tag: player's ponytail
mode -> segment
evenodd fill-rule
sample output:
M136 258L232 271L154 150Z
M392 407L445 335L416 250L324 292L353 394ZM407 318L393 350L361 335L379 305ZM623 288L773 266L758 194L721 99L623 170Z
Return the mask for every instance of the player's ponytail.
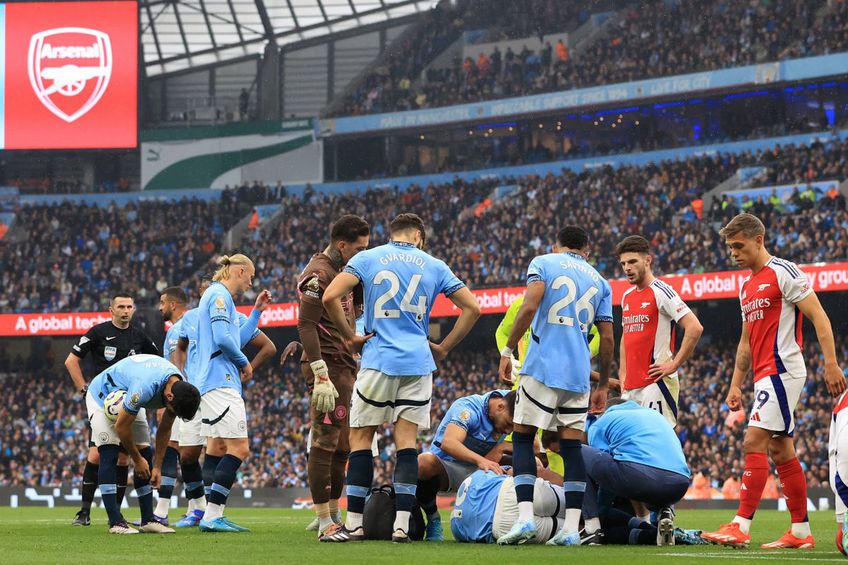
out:
M248 265L253 263L245 254L235 254L231 256L223 255L217 260L218 269L215 272L212 278L213 282L217 282L230 279L230 267L236 265Z

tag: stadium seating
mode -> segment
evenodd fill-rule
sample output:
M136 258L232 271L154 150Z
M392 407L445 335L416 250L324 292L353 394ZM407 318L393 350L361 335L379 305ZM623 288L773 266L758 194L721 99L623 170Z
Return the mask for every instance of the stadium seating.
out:
M619 20L610 31L600 36L578 55L562 58L555 52L511 51L488 57L489 63L482 66L469 58L446 69L427 69L424 81L412 82L425 66L421 63L400 69L395 61L411 61L408 51L388 52L386 66L378 66L345 101L338 115L357 115L435 107L509 97L719 69L822 54L845 50L848 25L848 4L837 1L817 18L817 13L826 3L820 0L805 2L786 0L755 4L722 0L701 0L677 3L653 0L648 3L633 4L619 11ZM433 19L420 24L419 34L424 37L440 28L440 21ZM467 18L466 30L479 24L472 18ZM553 19L564 28L571 13L560 20Z
M116 206L100 207L69 203L50 205L24 206L17 212L16 225L26 228L26 237L14 242L6 237L0 244L3 289L0 293L0 312L81 311L102 310L108 307L109 291L125 289L136 294L140 303L148 305L158 300L158 291L188 278L204 265L213 252L220 251L222 233L249 211L240 207L232 193L225 193L220 201L187 200L177 203L170 202L140 201L122 208Z
M643 233L653 241L658 273L697 272L732 269L715 227L741 209L729 200L699 214L695 202L745 164L765 166L764 184L796 183L803 191L807 181L848 178L848 141L824 145L772 147L769 151L699 157L644 166L602 167L577 174L567 171L541 178L492 179L413 187L403 192L388 188L373 189L361 194L325 195L308 191L303 197L255 184L225 192L219 204L188 200L178 204L142 201L123 208L100 208L77 205L22 206L16 223L27 227L30 236L20 241L0 240L1 281L0 312L17 312L102 309L107 292L120 288L137 292L140 305L153 305L158 299L157 292L172 284L183 284L196 301L194 274L212 267L207 261L223 249L223 233L255 205L279 198L285 212L269 232L256 231L240 247L256 261L258 286L271 289L276 301L296 301L295 280L310 258L326 241L329 227L340 211L362 214L373 224L373 244L386 241L388 221L401 210L419 213L430 226L428 246L474 288L523 284L525 269L531 257L547 250L555 227L572 221L589 229L593 242L592 261L606 277L621 276L612 252L618 240L631 233ZM799 263L840 260L848 256L848 217L842 195L811 200L792 214L764 199L748 202L743 208L761 215L770 230L772 251ZM476 208L498 185L518 185L516 192ZM820 237L810 237L812 227Z
M320 197L316 194L303 201L299 200L274 231L275 236L257 242L247 251L262 262L258 275L279 300L295 300L294 281L316 248L312 242L325 240L335 209L364 214L374 227L373 243L384 242L389 220L400 211L417 211L431 227L427 245L475 288L523 284L526 267L531 257L547 250L555 227L572 221L588 228L594 245L591 260L608 278L621 276L612 250L620 239L632 233L644 233L654 242L658 273L695 272L732 269L715 227L740 210L735 204L719 205L699 217L692 203L747 163L765 165L774 182L797 182L802 189L805 182L828 178L848 179L845 160L848 143L840 142L828 146L776 147L767 152L738 155L727 154L639 167L601 168L579 174L566 171L543 178L502 179L499 184L519 184L519 191L495 202L479 214L459 212L480 202L492 189L494 181L456 182L449 186L416 187L399 195L391 189L371 190L361 196ZM753 202L745 208L761 215L771 231L773 252L799 262L842 260L848 252L848 223L844 198L824 199L789 216L769 202ZM812 225L828 238L810 238L808 228Z

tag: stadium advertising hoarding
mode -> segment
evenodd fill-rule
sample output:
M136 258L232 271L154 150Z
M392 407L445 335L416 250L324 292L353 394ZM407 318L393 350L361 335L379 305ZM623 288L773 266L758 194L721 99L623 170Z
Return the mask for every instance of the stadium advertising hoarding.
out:
M588 106L686 94L758 84L802 80L836 75L848 72L848 52L827 55L704 72L541 94L529 96L411 111L325 119L321 121L320 131L323 136L342 135L396 129L430 127L439 125L563 110L571 110Z
M117 1L113 2L36 2L0 4L0 41L4 49L0 62L0 149L132 148L137 145L138 39L137 2Z
M309 489L297 487L281 488L262 488L244 489L235 485L226 503L228 507L249 508L284 508L301 509L312 508L313 502ZM78 507L82 498L78 487L21 486L19 487L0 487L0 505L14 508L27 507L42 507L46 508L67 507ZM687 497L674 506L680 509L714 509L735 510L738 506L738 498L728 499L719 498L701 499ZM808 510L827 511L834 507L834 495L830 488L812 487L808 489ZM761 510L787 510L785 499L764 498L759 506ZM171 508L184 507L187 501L183 487L174 491L174 496L178 501L178 505ZM128 490L122 509L135 506L136 492ZM454 495L439 495L439 506L444 507L453 507ZM102 507L101 496L98 490L95 496L95 506ZM345 500L341 499L342 507L346 507Z
M94 325L112 319L107 312L82 312L75 313L0 314L0 337L22 337L40 335L80 335ZM743 278L749 273L741 270L695 274L663 276L663 280L674 288L684 300L689 302L722 299L737 299ZM801 266L811 282L812 288L818 292L848 291L848 262L826 264L820 263ZM504 313L512 302L524 293L524 287L473 290L484 314ZM287 327L296 326L298 317L298 303L273 303L261 316L259 327ZM446 297L439 296L430 315L435 318L457 316L459 311ZM625 279L611 280L614 304L620 304L622 294L630 287ZM250 313L251 306L241 306L237 308L246 314Z

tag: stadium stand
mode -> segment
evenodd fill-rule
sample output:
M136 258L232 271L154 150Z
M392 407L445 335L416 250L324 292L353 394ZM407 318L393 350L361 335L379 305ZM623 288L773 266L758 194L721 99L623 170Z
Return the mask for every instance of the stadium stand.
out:
M572 221L588 227L594 242L592 262L609 278L621 275L612 252L617 242L629 233L645 233L654 244L659 272L669 273L732 269L714 225L741 210L729 199L698 215L697 209L703 195L746 164L759 164L768 170L767 181L796 183L803 191L808 181L848 178L846 163L848 142L826 145L773 147L770 151L695 158L640 167L601 168L579 174L563 171L560 175L454 183L448 186L415 187L401 194L389 189L370 190L361 196L343 195L334 198L312 194L302 201L293 196L284 206L292 212L274 229L275 236L248 247L263 263L259 275L278 300L294 300L294 281L315 249L311 242L322 241L333 217L329 210L344 210L364 214L374 226L374 241L383 241L388 221L401 210L418 212L432 227L427 241L435 254L443 258L474 287L522 285L529 258L546 250L551 234L546 226ZM812 199L794 215L784 215L784 207L762 199L743 207L760 214L773 233L774 252L801 263L843 259L848 253L848 220L842 195ZM516 192L485 205L495 185L518 185ZM825 237L813 238L808 235L812 225ZM295 238L293 234L310 234L304 238ZM276 242L291 242L290 248Z
M493 52L477 59L467 58L444 69L427 68L421 50L414 59L407 50L389 51L385 60L347 97L336 115L358 115L442 106L682 74L837 52L845 49L848 6L845 2L832 2L828 8L823 1L798 2L787 0L755 4L722 0L701 0L680 3L655 0L648 3L632 4L618 11L616 24L579 53L571 56L568 51L548 45L538 52L526 48L516 53L512 50ZM420 23L419 37L427 37L445 28L437 18ZM565 32L567 21L574 15L566 11L557 22ZM393 61L414 60L417 64L402 68ZM465 26L480 27L476 20L469 17ZM423 80L415 80L423 72Z
M619 277L617 262L611 255L617 241L629 233L643 233L653 241L659 273L697 272L732 269L715 227L741 209L758 213L770 228L773 252L800 263L839 260L848 256L848 218L842 193L809 194L808 182L848 179L848 140L802 146L775 146L766 151L696 157L644 166L602 167L577 174L564 170L559 175L455 182L447 185L414 186L402 192L392 188L372 189L360 194L327 195L308 190L304 195L288 194L284 188L255 183L224 191L220 202L187 201L172 203L141 201L122 208L75 205L40 205L20 207L16 223L27 228L28 237L0 240L1 282L0 313L105 309L104 292L120 288L136 292L141 306L158 301L158 291L171 284L183 284L196 301L194 275L208 267L207 262L223 249L223 234L256 204L279 202L285 212L265 231L256 230L240 246L256 261L258 283L272 291L276 301L295 301L294 280L321 245L338 210L362 214L373 224L373 242L384 241L389 220L401 210L418 212L431 227L428 242L434 253L447 261L473 288L523 284L528 259L546 249L551 236L547 227L567 221L587 226L594 240L592 261L606 277ZM728 197L700 213L704 194L745 166L756 165L765 169L758 186L794 183L798 187L785 202L762 198L737 202ZM517 186L516 190L501 198L489 198L497 186Z
M176 281L183 281L203 266L212 253L220 250L222 233L241 218L250 207L241 211L233 192L225 192L220 201L187 200L180 202L139 201L121 208L115 206L101 207L70 203L20 207L15 223L27 232L13 242L7 237L0 243L3 289L0 293L0 312L87 311L107 308L109 291L123 288L136 294L141 304L151 304L158 299L158 292Z

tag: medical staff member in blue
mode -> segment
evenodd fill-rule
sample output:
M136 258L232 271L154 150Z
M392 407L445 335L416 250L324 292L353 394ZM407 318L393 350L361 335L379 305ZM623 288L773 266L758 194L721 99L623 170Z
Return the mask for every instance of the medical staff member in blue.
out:
M604 413L588 428L588 445L582 448L588 479L584 509L588 532L591 519L599 516L610 497L603 494L599 501L598 492L639 501L658 514L657 545L674 545L674 527L672 506L683 498L690 484L691 475L679 439L662 414L633 402L614 398Z
M246 408L242 395L242 386L253 377L253 368L242 350L238 315L233 298L251 288L255 269L252 261L244 254L223 255L218 261L218 268L213 277L213 282L203 294L198 305L197 340L196 352L197 370L193 376L201 394L202 434L211 444L220 438L227 448L216 467L203 519L199 523L200 530L207 532L244 532L249 530L226 519L223 514L227 499L239 468L249 454Z
M501 351L500 372L502 380L511 380L513 351L529 327L531 332L526 358L520 371L512 438L515 489L519 508L519 519L510 531L498 539L499 544L520 544L534 539L539 533L533 519L534 488L536 473L533 444L537 429L558 430L561 456L565 465L564 484L566 511L563 529L547 543L551 545L580 545L579 526L586 480L581 448L581 439L589 408L599 412L605 407L614 345L611 291L609 283L587 262L589 242L587 233L578 226L567 226L559 231L551 253L534 258L528 267L525 299L517 315L506 345ZM591 355L587 335L593 325L597 325L600 338L598 386L590 396Z
M513 429L513 416L515 405L515 392L508 390L495 390L484 394L467 396L458 399L451 405L437 429L429 452L418 455L418 474L417 499L427 518L425 541L443 541L442 525L436 502L437 492L456 492L462 482L478 469L491 471L499 475L503 472L499 464L501 452L495 449Z
M200 394L194 386L184 381L177 367L168 361L156 355L142 354L128 357L103 371L91 381L86 397L86 404L94 441L100 455L98 481L103 502L109 518L109 532L117 534L156 533L173 533L173 530L155 521L153 516L152 487L158 487L161 477L162 463L175 417L191 418L200 403ZM121 514L117 500L117 462L121 445L134 461L134 484L141 512L141 527L137 530L129 526ZM165 408L156 436L156 457L153 461L148 424L145 418L136 418L141 409L155 410ZM108 419L104 409L104 401L113 391L127 391L115 421Z
M437 365L470 331L480 314L480 308L473 294L453 273L445 263L423 251L426 235L424 223L417 215L405 213L397 216L389 225L390 243L358 253L350 259L343 272L336 276L325 291L322 300L328 314L355 352L362 346L362 356L350 410L350 453L346 485L348 511L345 524L318 539L327 542L363 541L362 516L367 495L373 480L372 440L377 427L384 423L392 424L397 449L394 482L396 494L396 512L392 540L397 543L409 543L409 519L415 506L418 475L417 432L429 429L433 373ZM429 341L429 315L439 293L446 295L461 312L451 332L439 344ZM364 288L365 337L358 337L346 321L341 301L360 283Z

